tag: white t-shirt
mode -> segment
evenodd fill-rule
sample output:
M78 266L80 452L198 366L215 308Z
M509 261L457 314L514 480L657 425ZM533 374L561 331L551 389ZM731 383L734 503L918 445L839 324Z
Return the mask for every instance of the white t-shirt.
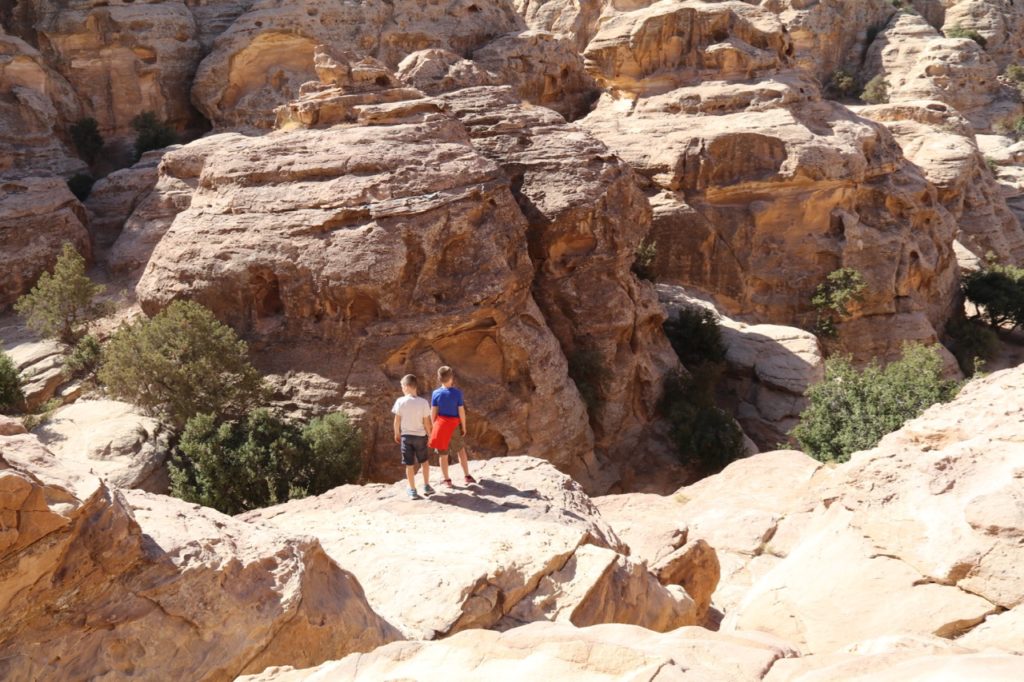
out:
M424 428L423 419L429 420L431 415L431 407L428 401L418 396L402 396L396 400L391 412L401 417L401 434L405 435L424 436L428 435Z

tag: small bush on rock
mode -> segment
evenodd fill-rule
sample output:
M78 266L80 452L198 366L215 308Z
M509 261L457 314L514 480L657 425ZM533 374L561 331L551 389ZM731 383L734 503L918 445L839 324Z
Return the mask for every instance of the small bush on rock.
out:
M810 301L817 313L814 332L820 335L830 337L836 334L836 324L850 314L849 305L862 300L866 284L861 273L853 268L840 268L828 274L825 281L817 287Z
M944 30L945 37L950 38L963 38L970 39L977 43L980 47L985 48L987 41L977 30L964 28L958 24L952 27Z
M631 270L638 278L650 281L655 281L654 263L657 255L657 246L655 241L646 241L638 245L635 251L635 257Z
M141 113L133 119L131 125L136 130L135 151L137 160L147 151L163 148L178 142L177 135L174 130L158 119L153 111Z
M219 322L209 310L195 302L177 300L151 319L140 319L120 329L108 341L99 377L113 395L133 403L148 413L157 415L176 431L182 429L190 418L199 414L210 414L219 417L237 417L262 401L262 379L249 362L247 345L227 326Z
M67 182L69 189L76 198L83 202L87 199L95 182L94 178L87 174L78 173L71 177Z
M65 358L62 371L66 378L80 377L93 384L98 383L98 373L102 357L102 347L99 341L95 336L87 334L80 339Z
M24 398L18 372L13 361L8 354L0 349L0 412L13 410L22 405Z
M743 434L733 418L714 404L714 387L720 378L721 368L711 363L705 363L685 373L674 373L666 379L659 407L660 412L670 424L669 435L676 447L679 459L685 464L693 463L704 473L714 473L745 454Z
M847 357L831 357L825 362L825 379L807 390L808 406L802 414L800 424L791 432L807 454L821 461L845 462L853 452L872 448L887 434L898 429L908 420L918 416L931 405L952 399L958 390L958 383L943 378L943 362L936 349L916 344L904 345L902 359L883 367L874 362L861 370L856 369Z
M55 338L69 345L75 344L82 335L89 321L103 314L105 308L93 299L105 290L105 286L93 283L85 273L85 260L70 243L65 242L52 272L43 274L29 293L21 297L15 304L15 309L30 329L48 338Z
M950 320L946 327L946 331L950 341L949 347L955 357L962 372L967 376L971 376L987 362L995 358L998 352L1000 343L998 337L994 331L974 321L960 318Z
M722 339L719 321L715 313L709 309L698 307L686 307L678 310L664 322L663 327L667 337L680 360L687 367L695 367L706 362L721 363L725 361L726 349Z
M856 78L845 70L840 69L832 74L827 87L828 93L835 97L842 98L848 98L852 97L856 94L857 84Z
M96 120L90 117L77 120L70 128L70 134L76 150L81 158L90 165L94 163L104 145L104 140L101 134Z
M339 413L315 420L304 428L267 409L259 408L240 419L221 422L211 414L197 415L188 421L177 450L170 463L171 493L187 501L213 507L227 514L233 514L327 491L332 487L356 481L359 474L360 436L345 415Z
M992 263L982 269L969 273L963 277L962 285L965 297L977 307L979 317L995 328L1008 324L1013 328L1024 325L1024 269L1015 266Z
M889 99L888 87L888 83L882 75L877 75L869 80L860 96L861 100L869 104L879 104L888 103Z

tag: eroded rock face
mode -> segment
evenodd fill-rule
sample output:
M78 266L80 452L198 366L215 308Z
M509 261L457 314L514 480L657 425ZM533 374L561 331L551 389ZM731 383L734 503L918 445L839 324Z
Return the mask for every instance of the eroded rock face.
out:
M921 16L900 12L879 34L866 55L865 73L882 75L887 82L890 102L933 100L944 102L963 114L977 130L988 130L996 121L1021 115L1021 105L1019 95L996 79L1000 69L983 48L969 38L945 38Z
M465 56L497 36L526 28L508 0L469 2L462 0L402 0L388 3L383 0L340 4L323 0L262 0L253 4L216 42L213 50L199 66L192 91L193 102L215 126L230 127L241 126L272 127L274 108L296 98L302 84L315 78L313 58L316 45L324 44L352 50L363 56L373 56L393 68L406 56L421 49L445 49Z
M598 447L616 461L627 462L634 457L644 427L654 419L663 375L679 365L661 330L663 317L650 287L638 281L630 271L635 250L649 227L650 211L632 170L597 140L547 110L520 104L508 89L475 88L444 96L445 107L465 125L476 148L502 168L528 224L526 235L530 256L536 271L532 287L534 297L569 361L569 372L586 396Z
M774 14L743 2L734 1L710 3L699 0L664 0L634 11L613 14L605 19L584 52L587 68L602 87L615 93L630 96L659 94L678 87L715 79L747 79L776 70L792 53L792 43Z
M1005 68L1008 64L1019 63L1024 54L1024 8L1012 0L960 0L944 3L947 7L943 17L942 27L947 30L956 27L976 31L985 39L985 51L1001 68Z
M59 175L67 177L85 169L85 165L72 154L62 141L64 124L77 118L79 111L79 103L71 87L62 76L48 66L40 53L22 40L5 34L0 27L0 149L4 150L0 158L0 177L15 178L36 175Z
M957 241L983 263L991 253L1002 263L1018 263L1024 259L1024 232L1016 215L1010 210L985 157L979 149L973 132L968 123L947 105L939 102L921 101L865 107L859 111L864 116L885 123L901 146L907 158L922 169L926 177L939 191L939 199L956 220L960 228Z
M360 580L374 609L410 637L426 640L472 628L507 627L535 620L552 620L584 625L612 621L638 624L661 631L697 622L694 602L681 587L665 587L643 566L622 555L622 543L577 484L542 460L513 456L473 465L473 474L482 481L470 490L442 489L428 501L410 502L403 493L404 484L338 487L326 494L244 514L245 521L268 523L290 533L299 528L318 537L331 556L342 558ZM413 581L399 578L406 575L418 576Z
M759 81L733 84L707 83L628 103L605 97L583 124L642 175L655 213L650 239L658 245L654 268L660 282L690 285L713 294L719 308L732 317L809 328L815 324L809 298L828 273L843 266L860 270L867 283L865 300L839 328L839 338L856 358L897 357L903 341L933 342L950 314L956 285L956 263L951 245L957 226L917 167L907 163L888 130L818 97L815 84L792 71Z
M126 221L141 202L153 188L158 178L158 166L165 150L148 151L134 166L113 172L96 182L84 203L89 213L89 229L94 245L101 249L109 248L116 241L122 230Z
M611 3L606 0L513 0L513 4L531 29L552 32L570 39L578 52L582 52L595 34L603 10Z
M0 310L16 302L18 297L30 290L42 273L52 268L64 242L68 242L88 258L91 254L89 235L86 229L87 219L85 209L71 193L64 179L59 177L30 177L17 180L0 180L0 247L5 266L0 270Z
M5 679L24 680L57 677L134 676L156 672L179 679L230 680L237 675L296 660L312 666L344 651L366 651L397 638L397 632L370 609L356 579L332 561L314 539L292 537L238 521L210 510L161 496L112 490L94 478L69 478L50 453L41 448L33 436L0 437L0 511L6 529L0 537L0 558L3 568L0 669Z
M758 681L775 661L795 653L785 642L755 635L725 635L690 626L662 634L629 625L602 625L583 629L560 623L535 623L505 632L471 630L437 642L403 642L384 647L366 655L352 657L307 670L274 669L243 679L247 682L290 682L333 679L366 680L413 678L432 682L444 680L511 679L541 675L559 680L605 682L648 679L672 676L722 682Z
M465 88L486 85L498 85L496 76L489 72L473 61L447 50L434 49L416 51L409 55L399 63L396 74L403 82L429 95L436 95Z

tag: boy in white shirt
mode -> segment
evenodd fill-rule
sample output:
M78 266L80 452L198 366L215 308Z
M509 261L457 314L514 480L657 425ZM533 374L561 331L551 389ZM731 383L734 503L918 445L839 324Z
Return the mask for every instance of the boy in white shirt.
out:
M431 406L426 400L418 396L418 382L416 376L410 374L401 378L401 387L404 395L396 400L392 410L394 417L394 441L400 445L402 461L406 468L406 474L409 487L408 492L409 498L415 500L420 499L415 486L415 474L418 467L422 464L423 474L423 495L432 495L435 491L429 484L429 453L427 445L428 437L432 427L431 420Z

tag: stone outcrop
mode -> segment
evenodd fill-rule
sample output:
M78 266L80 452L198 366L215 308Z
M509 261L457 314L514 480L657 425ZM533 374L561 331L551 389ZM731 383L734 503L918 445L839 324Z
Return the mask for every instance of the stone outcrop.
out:
M773 664L795 652L784 642L755 635L724 635L696 627L685 627L661 634L631 625L603 625L584 628L558 623L535 623L505 632L478 630L467 631L437 642L402 642L307 670L269 669L258 675L242 678L246 682L291 682L339 679L363 681L413 678L419 680L530 679L540 675L548 679L601 682L691 678L719 682L742 682L760 680Z
M497 77L473 61L447 50L435 49L415 51L403 59L398 65L396 74L404 83L429 95L436 95L465 88L487 85L498 85Z
M937 188L939 199L956 220L959 227L957 241L982 262L991 254L1003 263L1017 263L1024 260L1024 231L1017 216L1010 210L985 157L979 149L973 131L967 122L945 103L923 101L865 107L858 113L886 124L899 143L907 158L922 169L927 179Z
M0 204L0 251L4 259L4 266L0 271L0 309L6 308L31 288L42 273L52 268L64 243L69 242L88 258L91 252L85 209L71 193L64 179L59 177L30 177L17 180L0 180L0 194L4 198Z
M824 358L818 339L811 333L798 328L766 324L747 325L720 314L711 303L678 286L661 284L657 287L660 300L670 318L682 309L704 308L712 311L719 320L721 339L726 352L726 371L717 388L717 397L761 450L771 450L791 440L789 433L797 424L801 413L807 405L806 390L824 378Z
M166 497L113 490L93 477L72 478L32 435L0 437L0 512L5 530L0 535L0 643L0 672L6 680L63 678L163 676L179 679L225 680L283 663L314 665L347 652L367 651L398 638L397 632L370 609L356 579L330 559L314 539L291 537Z
M642 174L655 213L650 240L658 246L654 269L659 281L692 286L712 294L719 309L732 318L811 328L815 321L809 298L828 273L843 266L858 269L867 281L865 299L839 327L840 342L858 358L895 357L904 341L932 342L950 314L956 285L956 264L952 247L956 224L918 168L906 162L888 130L833 103L819 100L814 84L791 72L757 82L680 88L662 95L643 98L631 105L606 98L582 124Z
M141 202L153 188L158 178L158 167L165 150L149 151L133 166L110 173L96 182L84 203L89 215L89 230L94 246L101 250L109 248L116 241L122 230L126 221Z
M169 453L169 433L156 420L140 414L128 404L110 400L81 400L58 410L43 424L33 431L67 470L100 477L112 487L125 489L132 488L155 493L167 493L169 484L166 463Z
M743 2L733 1L710 3L699 0L662 0L648 7L614 14L606 18L584 52L587 68L602 87L618 95L629 96L660 94L684 85L694 85L706 80L733 79L743 80L775 71L792 53L792 43L775 14Z
M430 499L411 503L403 493L404 483L392 485L344 486L314 497L248 513L241 519L273 525L283 531L311 533L360 580L374 609L411 638L430 639L473 628L506 628L535 620L550 620L585 625L613 621L666 630L697 622L695 603L678 584L665 587L642 565L623 555L624 546L577 484L539 459L516 457L471 464L473 473L482 482L468 490L442 488Z
M595 34L603 10L616 3L605 0L513 0L513 4L531 29L550 32L561 35L570 40L578 52L582 52Z
M1024 8L1012 0L959 0L955 2L943 2L947 7L943 16L942 25L945 30L956 28L977 31L985 41L985 51L1001 68L1005 68L1008 64L1019 63L1024 54Z
M449 0L398 0L339 4L322 0L264 0L257 2L218 38L211 53L200 63L191 94L196 106L215 126L230 127L241 126L272 127L274 108L296 98L301 84L315 79L313 52L319 44L336 46L377 58L393 69L405 56L422 49L444 49L464 56L498 36L526 27L508 0L488 0L477 2L453 2Z
M67 177L85 169L85 165L72 154L64 143L64 124L78 117L79 103L71 87L62 76L48 66L40 53L22 40L5 34L0 27L0 149L4 150L0 158L0 177L15 178L36 175L58 175Z
M988 130L996 121L1021 115L1022 108L1019 96L1015 90L1002 84L998 79L999 68L982 47L969 38L945 38L921 16L899 12L872 43L865 60L865 75L881 75L888 83L889 102L936 100L946 103L966 117L976 130Z

